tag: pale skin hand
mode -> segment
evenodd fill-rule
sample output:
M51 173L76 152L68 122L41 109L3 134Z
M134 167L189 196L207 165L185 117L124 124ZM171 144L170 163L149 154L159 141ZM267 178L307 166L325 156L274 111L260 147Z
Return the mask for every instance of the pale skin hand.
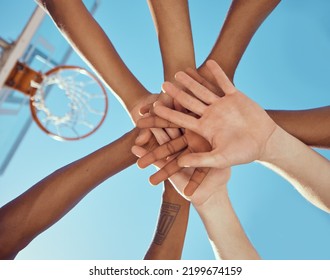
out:
M157 118L141 120L140 126L150 126L163 127L167 125L169 121L179 126L188 128L199 133L209 141L213 150L208 153L186 155L179 160L179 166L203 166L223 168L257 160L274 170L290 181L305 198L316 206L325 211L330 212L330 197L328 183L330 179L330 165L329 161L277 126L261 107L235 88L218 65L213 61L209 61L207 65L217 81L218 85L226 95L221 99L184 73L179 73L176 78L187 87L198 99L190 96L170 83L164 83L165 90L185 107L201 117L198 119L169 109L161 106L155 108L155 113L168 121Z
M195 68L195 62L193 42L189 14L188 0L149 0L148 3L151 11L158 36L163 63L164 73L164 79L170 81L175 82L174 76L177 71L186 69L187 67L191 67ZM176 157L189 153L189 150L196 151L210 151L210 145L201 137L192 132L187 130L185 133L185 139L187 139L187 147L178 153ZM172 176L174 174L182 169L177 163L177 159L172 157L163 168L150 177L150 183L156 185ZM190 190L194 191L205 176L207 172L207 168L203 169L196 169L187 185L188 195ZM166 94L162 94L158 100L168 107L179 109L177 104L173 104L172 98ZM176 130L170 129L166 129L167 133L173 139L179 137L183 138ZM146 106L141 109L141 113L149 113L153 114L153 106ZM142 141L147 141L146 137L139 136L136 142L137 146L145 143ZM139 163L139 167L144 165Z
M243 54L253 36L259 27L280 2L280 0L233 0L216 42L204 63L199 67L198 72L202 77L216 85L216 82L213 76L207 68L205 62L210 59L214 60L219 64L231 81L233 81L236 69ZM330 135L328 127L330 126L330 106L325 107L317 108L306 110L265 110L269 115L279 126L292 135L308 145L316 147L330 149ZM221 96L223 92L215 89L211 90Z
M232 80L237 66L250 40L258 28L265 19L277 5L281 1L277 0L233 0L227 16L227 17L215 44L208 57L216 60L224 69L226 73ZM191 31L187 30L187 23L185 26L186 30L181 30L179 22L184 17L183 21L189 22L189 17L186 16L188 10L186 0L181 10L181 15L173 15L170 1L156 1L150 0L149 4L153 10L155 24L159 35L164 67L165 80L172 81L174 71L167 71L167 69L175 69L172 65L175 60L167 58L175 57L179 60L179 54L183 51L182 56L188 49L180 46L189 46L189 42L192 42ZM181 151L176 151L182 155L197 151L204 152L209 151L210 148L207 142L190 130L186 130L186 133L175 141L181 144ZM189 75L212 91L222 96L223 92L207 80L214 81L213 75L207 69L205 63L198 69L198 72L191 70L186 71ZM162 181L165 180L180 169L177 163L177 159L173 159L163 168L150 177L151 184L157 184ZM187 195L191 195L195 190L208 172L207 168L198 168L185 191ZM150 155L138 161L139 167L144 167L152 163L154 159ZM160 99L165 106L173 108L172 103L164 99L164 101ZM167 27L164 22L171 24L172 28ZM136 144L140 145L144 143L137 140ZM163 15L165 10L165 16L158 16L161 11ZM172 36L176 34L183 34L183 36ZM149 107L143 113L149 111ZM166 10L166 4L169 4ZM181 85L175 82L177 86ZM141 136L139 140L144 138Z
M176 189L179 193L193 204L200 216L205 226L216 258L219 259L260 259L260 257L247 237L231 205L228 195L226 185L230 177L230 169L228 168L223 170L211 168L193 195L186 197L185 189L190 176L184 176L183 174L178 178L179 173L173 175L170 179L176 187ZM145 154L146 150L136 146L132 148L137 153L141 155ZM151 253L158 255L162 255L162 251L154 251L156 245L151 248ZM161 168L165 161L158 161L156 164ZM145 257L148 258L150 251Z
M168 108L161 106L156 107L155 111L157 115L181 127L185 127L199 134L209 141L213 149L211 152L190 154L179 159L179 165L183 166L200 167L209 167L224 168L239 164L251 162L259 158L262 154L267 141L275 129L276 125L260 106L259 106L235 88L218 65L213 60L208 63L210 71L214 74L219 86L225 93L225 97L219 97L201 85L183 72L180 72L176 75L176 79L192 92L200 101L184 92L168 82L164 83L163 88L166 92L178 101L182 106L196 114L199 118L192 117L183 113L174 111ZM168 125L168 122L158 118L150 118L139 121L138 126L154 126L156 127Z
M260 257L247 237L231 205L228 195L226 185L230 177L230 169L228 168L223 170L212 168L207 174L194 194L190 196L185 195L185 188L190 177L189 172L189 168L184 168L184 170L173 175L170 179L178 192L186 199L192 202L203 222L207 231L216 259L260 259ZM166 254L161 250L157 250L156 244L148 250L145 260L151 257L159 259L167 258L171 255ZM132 148L136 154L142 156L148 152L140 147L136 146ZM160 169L166 161L161 160L155 163ZM178 231L175 236L175 240L179 239L183 231ZM177 231L171 229L169 237ZM172 196L170 199L179 199ZM178 250L172 250L172 254Z

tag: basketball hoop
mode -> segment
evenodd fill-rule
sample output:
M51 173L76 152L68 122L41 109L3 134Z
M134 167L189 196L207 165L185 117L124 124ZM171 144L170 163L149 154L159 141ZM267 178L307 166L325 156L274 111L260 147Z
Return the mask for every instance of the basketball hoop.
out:
M108 101L107 94L103 86L96 76L83 68L74 66L58 66L45 73L37 72L20 62L18 62L8 77L5 84L29 96L30 100L30 108L32 116L37 125L46 133L57 140L78 140L87 137L96 131L102 124L106 116L108 108Z

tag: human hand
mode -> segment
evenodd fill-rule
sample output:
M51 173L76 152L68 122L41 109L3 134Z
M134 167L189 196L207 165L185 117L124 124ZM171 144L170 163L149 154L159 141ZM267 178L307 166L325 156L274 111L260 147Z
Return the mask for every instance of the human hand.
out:
M224 186L229 179L230 175L230 170L229 168L221 170L219 169L211 169L207 168L207 172L199 171L201 172L200 177L195 179L196 189L191 193L187 193L186 189L188 188L192 178L193 178L193 174L197 174L194 168L181 168L176 172L170 176L166 174L168 178L172 183L178 192L186 199L192 202L195 206L199 206L203 204L216 192L223 191ZM150 145L142 147L140 146L132 146L132 152L136 155L141 158L146 155L151 151L157 151L154 146L160 146L157 144L150 146ZM157 160L153 160L153 164L162 170L167 163L166 156L165 158ZM166 143L165 145L159 147L166 147ZM202 180L198 181L201 176Z
M156 185L162 181L172 177L178 172L179 172L183 169L178 164L178 159L187 154L194 152L206 152L211 150L211 146L204 138L190 130L185 130L185 133L181 136L162 145L155 149L151 150L147 153L139 154L140 158L137 163L139 167L144 168L158 161L162 160L163 164L159 171L158 171L150 177L151 184ZM185 186L184 194L187 196L191 196L207 174L209 169L207 168L195 168L188 183ZM137 151L139 147L134 145L133 150Z
M169 178L176 173L180 171L183 167L178 166L177 161L178 157L191 152L203 152L210 151L211 147L207 141L202 137L190 130L185 130L184 135L178 134L178 128L166 128L166 132L171 139L176 139L169 142L169 139L164 138L158 142L161 144L167 142L169 143L164 146L167 148L166 155L163 153L155 153L156 158L153 158L151 154L146 157L143 156L138 162L139 167L144 168L158 160L167 159L162 168L150 177L151 184L156 185ZM170 96L165 93L161 93L156 103L146 105L140 109L140 113L146 116L155 116L154 111L154 104L161 104L169 108L184 111L185 109L178 103L175 104L175 100ZM185 189L185 195L191 196L208 172L208 168L196 168L193 173ZM201 81L202 79L205 86L212 90L215 88L200 76L198 74L196 70L188 69L190 75ZM136 145L139 146L143 145L147 139L144 135L144 131L143 130L136 140ZM172 145L172 141L177 144L180 143L180 147L174 144L175 150L171 150ZM178 83L176 83L177 87L184 88Z
M176 80L193 93L194 97L179 89L172 84L167 82L163 84L164 91L178 101L182 106L201 117L198 118L160 106L155 107L155 113L161 118L147 118L139 121L138 127L166 127L175 125L189 129L199 134L209 141L212 146L212 151L204 153L195 153L184 155L178 159L178 166L201 167L211 167L224 168L239 164L246 163L256 160L262 160L267 143L277 126L261 107L242 93L237 90L226 76L220 67L213 61L208 61L207 66L216 80L218 85L226 95L221 98L210 91L183 72L179 72L176 76Z
M173 98L167 95L165 98L165 93L160 94L145 94L132 108L129 112L131 118L134 124L136 124L138 120L143 117L143 111L150 110L153 104L158 100L167 101L166 103L173 102ZM146 145L150 140L151 142L154 135L158 143L164 143L168 141L172 138L177 138L180 134L179 129L167 130L156 128L150 128L146 129L141 129L138 136L136 141L138 145Z
M174 174L169 178L168 178L176 189L178 193L182 195L185 199L189 200L190 199L178 190L185 188L183 187L187 185L192 174L194 169L192 168L183 168L185 169L180 168L180 171L179 171ZM148 141L146 145L140 146L136 145L132 147L132 153L136 155L136 156L140 158L152 151L156 149L160 146L156 140L154 136L153 136L150 141ZM153 161L153 165L159 169L161 169L168 163L168 159L158 159L160 160ZM153 183L154 185L157 183Z

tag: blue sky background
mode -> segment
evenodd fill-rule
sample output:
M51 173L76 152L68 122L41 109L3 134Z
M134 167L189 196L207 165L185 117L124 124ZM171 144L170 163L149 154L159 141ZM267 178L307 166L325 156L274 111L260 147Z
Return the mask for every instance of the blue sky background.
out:
M325 0L283 1L269 17L253 38L237 70L235 81L236 86L265 108L274 109L302 109L330 105L330 78L330 2ZM17 259L142 259L152 239L158 215L162 186L151 187L148 182L148 176L154 172L153 167L142 171L133 166L111 178L94 190L60 221L38 237L18 255ZM258 164L235 167L229 186L230 196L236 212L252 242L264 259L330 259L330 216L308 203L285 180ZM6 203L55 170L94 151L119 137L133 127L126 113L109 90L110 109L106 120L100 130L88 138L77 142L57 142L46 135L33 123L5 172L0 178L0 206ZM162 68L157 39L146 1L112 0L103 0L95 16L110 38L124 61L141 82L152 92L159 92L162 81ZM202 63L215 41L230 3L228 0L221 1L209 0L189 0L197 64ZM18 1L1 0L0 36L6 39L16 39L35 7L34 1ZM189 224L182 259L214 259L204 228L196 212L191 208ZM77 55L73 55L68 64L84 65ZM49 36L57 36L58 31L54 28L47 30ZM330 152L322 149L321 153L329 159Z

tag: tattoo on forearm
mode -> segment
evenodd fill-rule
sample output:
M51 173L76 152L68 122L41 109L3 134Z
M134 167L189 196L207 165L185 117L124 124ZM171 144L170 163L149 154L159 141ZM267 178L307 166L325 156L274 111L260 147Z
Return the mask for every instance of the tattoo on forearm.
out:
M164 202L162 205L160 215L155 237L153 243L157 244L158 245L162 245L162 244L166 237L173 224L180 209L180 205Z

